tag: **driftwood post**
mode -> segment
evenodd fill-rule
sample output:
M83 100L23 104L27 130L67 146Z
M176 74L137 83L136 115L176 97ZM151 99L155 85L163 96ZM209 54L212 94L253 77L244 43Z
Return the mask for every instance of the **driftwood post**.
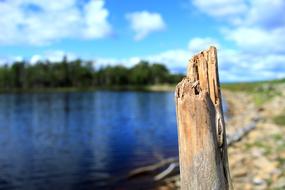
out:
M227 151L226 132L223 115L222 104L218 74L217 51L215 47L210 47L209 49L194 56L189 62L187 72L187 76L176 86L176 107L178 128L179 140L179 158L180 166L181 190L229 190L233 189L229 171Z

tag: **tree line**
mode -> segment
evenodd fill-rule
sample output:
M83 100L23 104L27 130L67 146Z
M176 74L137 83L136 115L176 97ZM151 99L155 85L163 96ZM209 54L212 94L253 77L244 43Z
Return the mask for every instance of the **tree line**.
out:
M111 66L107 66L96 69L94 68L92 63L87 61L83 61L79 59L72 61L68 61L65 57L62 61L58 62L40 61L34 65L24 61L19 62L15 62L9 66L8 64L0 66L0 89L24 89L47 88L74 87L80 88L99 87L135 85L170 84L176 83L182 79L183 75L179 74L171 74L164 64L156 63L150 63L146 61L142 61L130 68L128 68L122 65Z

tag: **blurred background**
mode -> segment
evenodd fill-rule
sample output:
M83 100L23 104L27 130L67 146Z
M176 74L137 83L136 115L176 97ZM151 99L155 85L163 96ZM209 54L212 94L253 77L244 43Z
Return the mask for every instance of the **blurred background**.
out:
M25 190L48 189L179 189L178 145L174 95L175 85L184 77L188 60L196 53L213 45L218 49L219 70L229 143L229 157L231 172L235 189L285 189L285 36L285 18L283 14L285 7L285 0L179 0L175 1L127 0L118 1L104 0L0 0L0 189L21 189ZM172 170L166 175L160 175L168 168Z

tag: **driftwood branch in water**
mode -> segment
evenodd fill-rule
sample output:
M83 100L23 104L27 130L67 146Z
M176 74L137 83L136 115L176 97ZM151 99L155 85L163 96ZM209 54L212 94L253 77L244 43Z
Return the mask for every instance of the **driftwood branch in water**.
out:
M166 166L166 165L174 163L178 163L178 158L176 157L172 158L168 158L159 162L148 166L142 167L136 169L131 171L128 175L128 178L130 178L147 173L152 172Z
M154 180L157 181L158 181L164 178L168 175L178 166L180 165L177 163L171 163L168 168L154 177Z

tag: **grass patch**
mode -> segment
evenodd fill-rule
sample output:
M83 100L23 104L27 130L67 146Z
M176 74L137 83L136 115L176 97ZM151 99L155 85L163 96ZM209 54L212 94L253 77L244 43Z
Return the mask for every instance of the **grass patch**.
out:
M251 83L224 83L221 85L222 89L224 89L232 91L241 91L250 93L255 91L255 89L263 84L264 83L258 82L253 82Z
M283 135L279 134L276 134L272 135L272 137L275 141L279 141L283 140Z
M270 90L265 91L267 90L265 90L261 92L256 92L252 93L253 99L253 100L257 106L261 106L265 103L270 100L274 97L282 95L281 94L281 93L274 89Z
M285 147L284 136L281 134L275 134L273 135L272 136L273 141L274 139L274 144L275 144L274 148L277 153L283 152L285 151ZM285 162L285 157L284 160Z
M282 166L285 164L285 158L279 158L281 157L277 158L278 163Z
M264 150L264 154L266 155L270 155L272 151L272 149L266 142L260 141L256 141L252 143L249 143L245 144L245 147L247 151L255 147Z
M285 115L283 112L283 114L276 116L273 118L274 123L281 126L285 126Z
M278 84L284 83L284 80L276 80L272 81L257 82L243 83L228 83L222 84L222 89L238 92L236 91L243 92L250 94L251 96L252 94L253 100L257 106L261 106L268 101L274 97L277 96L281 95L281 94L276 86Z

